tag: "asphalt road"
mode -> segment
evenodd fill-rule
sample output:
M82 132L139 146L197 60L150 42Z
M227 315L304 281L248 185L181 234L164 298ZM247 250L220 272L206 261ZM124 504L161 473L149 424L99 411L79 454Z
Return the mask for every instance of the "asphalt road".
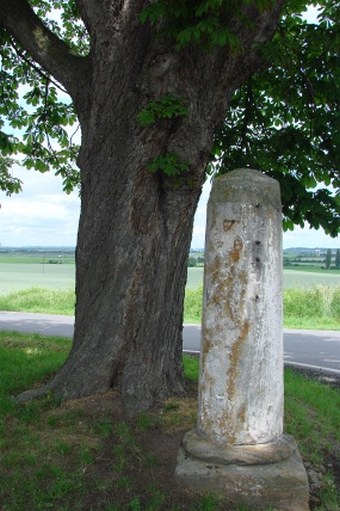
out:
M307 369L319 371L340 377L340 331L284 330L284 358L285 364ZM0 330L16 331L46 335L72 337L74 318L69 316L63 316L16 312L0 312ZM184 351L188 352L199 353L200 345L200 325L185 324L184 327Z
M284 364L313 370L340 376L340 331L324 331L302 330L284 330ZM184 325L184 351L195 352L199 353L200 345L200 325Z

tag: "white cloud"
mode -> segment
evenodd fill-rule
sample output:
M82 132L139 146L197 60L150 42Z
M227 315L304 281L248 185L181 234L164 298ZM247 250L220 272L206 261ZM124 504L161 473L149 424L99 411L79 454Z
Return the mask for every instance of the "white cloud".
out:
M7 198L4 193L0 193L0 245L5 246L30 246L34 245L47 246L75 246L77 233L80 206L80 202L77 191L70 195L63 193L61 179L49 173L42 174L15 166L13 173L24 182L22 193ZM284 234L284 248L300 246L311 247L339 248L340 244L339 238L333 239L325 235L323 230L315 231L306 227L305 229L297 228ZM205 240L206 208L212 183L208 179L204 186L195 217L192 244L192 248L203 248Z
M72 201L63 198L62 195L52 194L38 194L28 198L23 198L13 197L9 200L3 201L3 217L10 219L16 218L25 223L38 220L40 221L47 220L63 220L69 216L69 206L72 206Z
M339 237L335 238L331 238L328 234L327 236L322 229L317 230L311 229L307 226L303 229L297 226L293 231L288 231L283 234L283 244L284 248L296 247L317 248L333 248L335 249L340 248L340 241Z
M1 208L0 213L0 243L4 246L23 246L42 245L75 246L79 214L80 202L77 191L70 195L63 193L61 179L49 173L40 174L34 171L28 171L15 165L12 173L23 181L23 192L9 197L2 193L0 195Z
M192 247L197 249L204 248L205 242L206 215L206 210L210 192L211 188L211 182L208 178L203 187L201 196L198 204L194 223L192 241Z

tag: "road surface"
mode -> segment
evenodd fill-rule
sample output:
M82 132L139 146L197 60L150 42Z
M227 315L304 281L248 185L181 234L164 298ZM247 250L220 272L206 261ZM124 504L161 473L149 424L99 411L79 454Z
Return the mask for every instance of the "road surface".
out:
M329 373L340 377L340 331L288 330L284 330L284 360L285 364L307 369ZM184 325L184 351L199 352L200 325Z
M284 330L284 360L287 365L292 365L297 367L319 371L340 377L340 331ZM74 318L70 316L47 315L43 314L12 312L0 312L0 330L17 331L29 333L36 333L55 336L72 337ZM200 325L185 324L184 327L184 351L198 353L200 348Z

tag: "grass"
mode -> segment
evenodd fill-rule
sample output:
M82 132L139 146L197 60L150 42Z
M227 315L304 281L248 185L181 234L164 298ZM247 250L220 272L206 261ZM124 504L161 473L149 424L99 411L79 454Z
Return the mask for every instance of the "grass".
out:
M184 312L184 316L185 322L192 323L199 323L201 320L202 308L202 304L203 288L201 285L200 287L191 289L192 288L187 288L185 293Z
M47 376L55 371L58 366L63 362L70 348L70 341L59 337L49 337L47 340L38 335L33 334L29 336L18 333L12 333L0 332L0 415L3 416L6 412L13 411L14 405L11 396L23 389L29 388L35 383L42 380ZM0 420L0 432L3 425L1 418ZM28 411L29 407L24 408Z
M314 464L322 464L324 460L324 456L326 452L331 452L336 446L340 447L340 430L336 425L340 425L340 392L317 381L312 381L302 377L288 367L285 371L285 395L286 399L285 404L286 428L287 433L292 434L297 441L304 459Z
M75 294L73 290L53 290L35 287L31 288L13 292L7 295L1 296L0 294L0 310L29 312L53 314L68 315L74 315Z
M340 286L329 287L318 286L310 289L289 289L284 291L284 326L290 328L315 329L331 329L338 330L340 326ZM0 297L0 310L13 311L35 312L51 314L57 314L74 315L74 291L52 290L40 288L32 288L11 293ZM189 288L186 289L184 317L186 323L199 323L201 319L202 301L202 287L193 289Z
M317 286L317 287L305 289L300 288L284 290L283 300L284 306L284 326L288 328L316 329L323 330L325 329L336 330L340 329L340 286L329 287L323 286ZM202 287L199 288L186 290L185 305L185 322L197 323L200 322L202 305Z
M311 472L319 478L320 491L316 503L314 498L314 504L313 508L317 511L340 511L340 503L339 473L335 474L330 468L333 463L339 465L340 453L340 430L338 426L340 422L340 392L316 381L307 380L290 369L285 369L285 429L287 433L293 435L298 445L306 467L309 467Z
M184 356L184 372L194 389L188 397L167 399L151 412L145 412L133 419L128 419L121 413L117 397L114 392L98 397L63 403L56 403L51 397L19 406L14 404L11 397L21 390L38 384L60 367L70 348L70 341L62 338L46 338L36 335L15 334L0 332L0 510L5 511L45 511L49 509L61 511L91 510L96 511L230 511L236 509L214 495L195 495L178 487L172 477L176 453L184 432L194 426L196 421L196 384L198 376L198 358ZM316 381L308 380L288 368L285 373L285 430L295 437L307 467L319 480L317 493L312 494L312 509L316 511L339 511L339 494L336 487L334 467L340 447L340 392Z
M284 314L285 326L294 328L299 325L303 324L303 328L324 329L334 329L336 330L340 328L340 286L332 287L319 286L306 290L298 289L289 289L284 292Z

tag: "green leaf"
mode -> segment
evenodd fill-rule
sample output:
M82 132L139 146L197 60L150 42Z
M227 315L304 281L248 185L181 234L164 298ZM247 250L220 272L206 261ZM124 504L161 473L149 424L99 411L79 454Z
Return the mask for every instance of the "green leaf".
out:
M22 181L19 179L12 176L11 171L11 166L16 162L8 157L5 158L0 155L0 190L5 191L6 195L10 195L14 193L19 193L21 190Z
M142 110L141 110L137 116L137 120L141 126L145 127L150 125L161 119L171 119L175 117L181 117L187 115L188 111L186 107L183 104L182 100L170 94L161 96L161 97L151 102Z
M286 2L279 30L270 43L261 48L269 64L268 69L254 75L235 92L226 113L224 126L216 133L208 173L222 173L241 167L258 168L280 181L283 205L284 227L290 228L296 224L301 225L306 221L312 226L320 226L333 237L339 232L339 201L334 191L325 194L326 187L331 185L335 191L339 188L340 164L340 115L340 96L339 59L335 43L338 37L337 14L329 0L320 3L320 19L329 19L327 24L308 24L301 17L309 2L299 0ZM324 191L315 194L315 187Z
M169 176L178 176L188 171L189 167L188 163L184 161L175 153L167 153L158 156L148 164L149 171L153 173L159 171Z

